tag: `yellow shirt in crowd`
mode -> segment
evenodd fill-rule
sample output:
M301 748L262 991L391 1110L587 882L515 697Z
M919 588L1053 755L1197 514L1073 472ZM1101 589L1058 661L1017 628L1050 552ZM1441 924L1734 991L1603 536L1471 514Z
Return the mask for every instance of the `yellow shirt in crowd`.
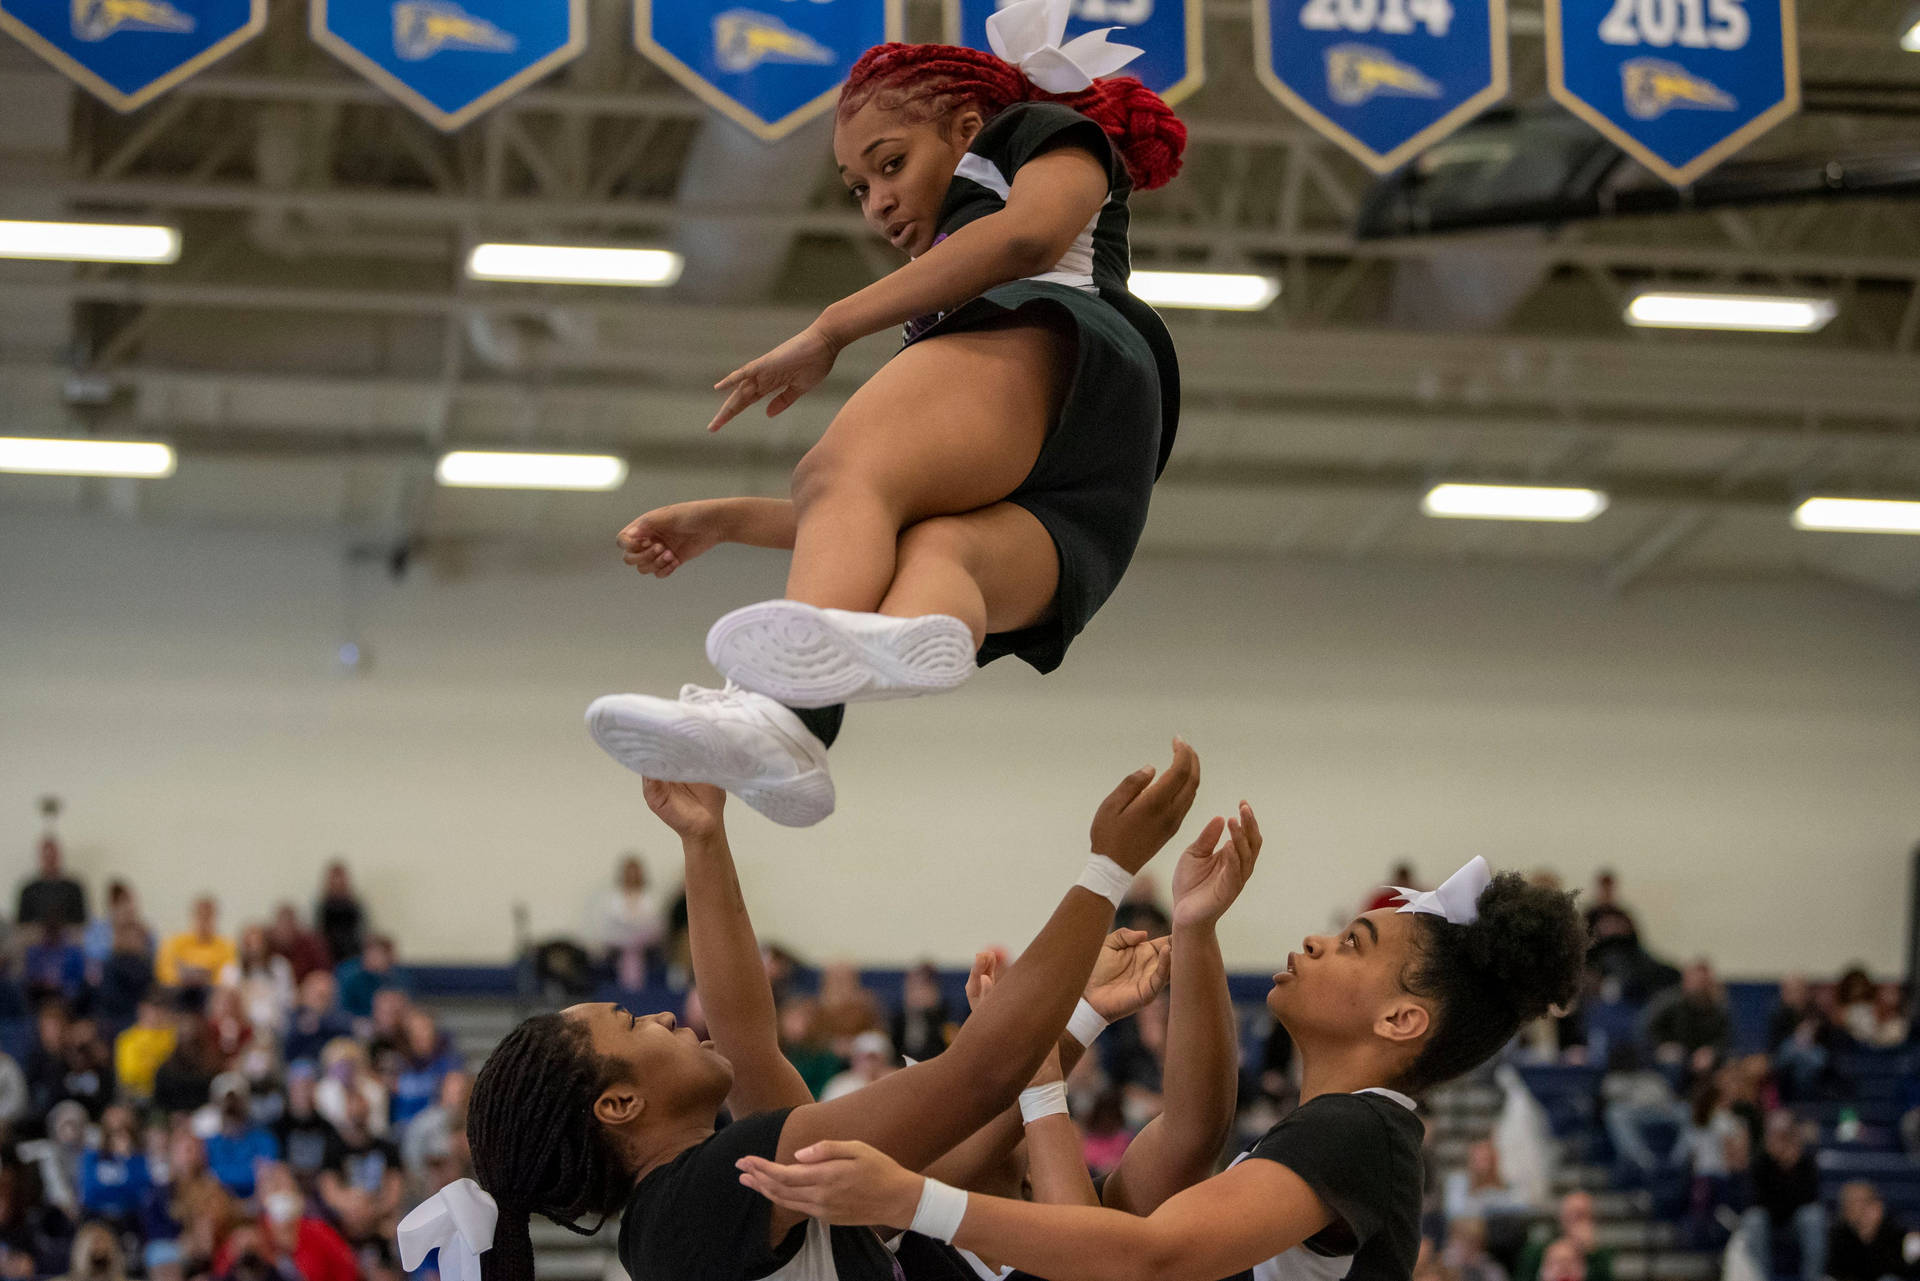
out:
M190 932L172 936L160 947L155 964L156 976L161 984L170 987L179 985L183 982L182 969L201 971L206 977L199 982L218 983L227 967L237 967L238 959L237 949L230 939L220 936L205 940L195 933Z
M118 1079L123 1088L140 1097L151 1097L157 1071L174 1050L177 1038L175 1030L170 1027L151 1028L135 1025L120 1034L115 1042L115 1067Z

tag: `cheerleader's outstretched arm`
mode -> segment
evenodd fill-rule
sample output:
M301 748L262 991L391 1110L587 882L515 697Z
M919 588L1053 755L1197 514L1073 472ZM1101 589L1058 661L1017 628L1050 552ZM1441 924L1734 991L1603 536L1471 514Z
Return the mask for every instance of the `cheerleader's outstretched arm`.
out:
M789 499L734 497L690 501L656 509L639 516L616 536L623 560L642 574L664 579L693 559L723 542L790 551L794 546L797 527L793 504Z

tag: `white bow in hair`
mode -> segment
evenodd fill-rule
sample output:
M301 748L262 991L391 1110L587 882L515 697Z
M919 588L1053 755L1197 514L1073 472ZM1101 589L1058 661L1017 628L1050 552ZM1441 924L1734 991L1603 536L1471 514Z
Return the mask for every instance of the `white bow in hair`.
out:
M1141 48L1108 43L1107 36L1116 26L1089 32L1063 44L1069 13L1070 0L1017 0L986 19L987 34L992 51L1003 60L1017 65L1029 81L1047 92L1061 94L1078 92L1089 88L1096 79L1113 74L1142 54Z
M1439 915L1452 924L1467 925L1478 920L1478 898L1491 882L1492 875L1484 857L1476 856L1433 891L1422 891L1401 887L1392 887L1406 902L1397 910L1401 913L1422 913Z
M497 1202L471 1179L464 1178L451 1183L408 1214L399 1225L397 1235L403 1267L410 1272L419 1268L432 1250L439 1249L438 1270L442 1281L481 1281L480 1254L492 1247L498 1215Z

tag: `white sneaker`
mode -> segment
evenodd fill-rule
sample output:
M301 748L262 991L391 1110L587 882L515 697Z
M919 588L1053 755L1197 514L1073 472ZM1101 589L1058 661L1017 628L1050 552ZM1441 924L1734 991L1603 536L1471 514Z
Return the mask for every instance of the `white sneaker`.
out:
M792 827L812 826L830 815L836 805L825 747L788 708L765 696L732 686L717 691L688 684L677 701L628 693L597 698L587 709L586 722L595 741L618 762L645 777L665 781L705 783L721 787L776 823Z
M848 702L901 698L947 691L963 683L975 670L976 651L969 627L957 618L939 614L905 618L820 608L789 600L770 600L731 611L712 626L707 639L707 656L728 680L778 700L789 707L818 708Z

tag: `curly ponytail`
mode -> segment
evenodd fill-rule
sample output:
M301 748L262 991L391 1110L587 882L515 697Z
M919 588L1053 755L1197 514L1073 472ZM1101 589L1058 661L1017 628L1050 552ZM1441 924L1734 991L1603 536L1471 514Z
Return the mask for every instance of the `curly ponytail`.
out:
M1501 1049L1523 1024L1573 1002L1578 993L1588 940L1584 921L1576 910L1574 894L1529 883L1515 872L1498 873L1477 900L1478 918L1473 924L1457 925L1429 913L1415 914L1414 959L1401 981L1410 993L1435 1002L1434 1025L1420 1053L1398 1085L1416 1094L1472 1070Z
M527 1018L494 1049L474 1081L470 1098L467 1131L476 1180L500 1208L492 1248L481 1255L483 1281L535 1281L535 1265L529 1218L535 1212L580 1235L592 1235L601 1225L583 1226L577 1221L589 1215L609 1216L619 1211L634 1183L607 1129L593 1116L594 1103L616 1081L617 1065L595 1052L587 1028L556 1013Z
M1178 174L1187 138L1186 126L1159 96L1133 77L1105 78L1079 94L1055 95L1036 88L1016 67L990 53L951 45L888 43L869 49L854 66L842 90L837 112L843 120L871 101L916 120L944 119L963 106L973 106L989 119L1019 101L1051 101L1067 106L1094 120L1111 139L1135 187L1144 191L1163 186Z

